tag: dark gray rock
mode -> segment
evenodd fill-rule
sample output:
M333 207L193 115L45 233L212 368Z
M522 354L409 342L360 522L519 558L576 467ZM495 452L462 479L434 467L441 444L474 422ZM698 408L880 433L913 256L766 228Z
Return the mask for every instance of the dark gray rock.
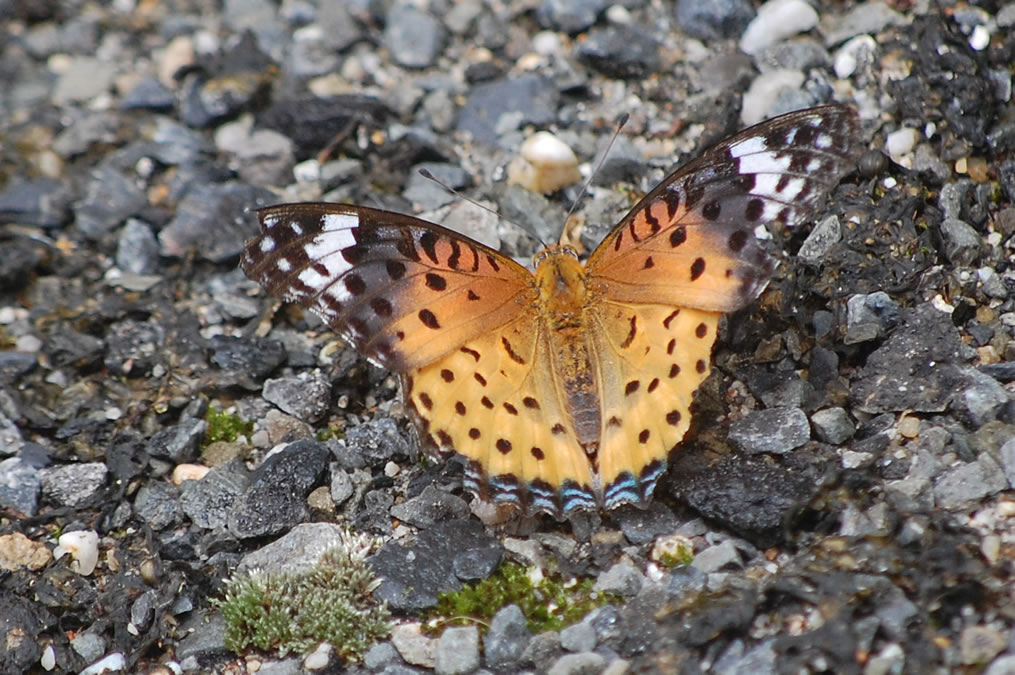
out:
M594 25L598 17L607 7L609 3L604 0L542 0L537 8L536 17L542 26L574 35L583 31Z
M76 225L89 238L98 239L115 228L129 217L137 215L147 204L147 199L136 183L114 167L106 165L97 167L90 172L85 188L84 198L74 207Z
M7 385L16 383L20 378L33 370L37 364L37 357L34 353L9 350L4 351L0 351L0 384ZM4 452L0 449L0 453Z
M82 505L97 495L105 484L109 471L103 462L83 462L45 468L41 470L42 495L56 505L73 507Z
M468 516L470 512L468 504L461 498L442 491L431 485L424 488L421 494L391 508L390 512L392 516L421 529L432 527L435 523L464 518Z
M102 354L104 341L91 335L80 333L74 330L65 324L58 324L45 340L43 350L47 355L51 363L59 367L70 366L79 368L86 367L98 361Z
M822 478L815 468L771 463L763 458L735 453L724 458L716 464L699 471L689 472L673 486L675 494L703 516L714 520L737 532L757 546L767 548L782 537L783 529L802 504L806 504L821 488Z
M170 460L174 464L190 462L196 458L208 424L202 419L189 418L182 421L178 424L157 433L151 438L146 449L149 455Z
M610 512L610 516L618 525L626 538L630 543L638 545L651 542L661 535L672 533L679 528L680 522L671 508L657 501L653 501L644 509L632 507L623 507Z
M72 196L68 186L61 180L46 178L27 180L12 180L0 189L0 223L15 223L46 228L54 228L61 227L70 221L70 207Z
M257 379L265 377L286 360L286 351L284 345L276 340L222 336L217 336L209 342L212 349L211 362L228 373Z
M493 145L502 133L520 128L528 124L538 127L547 125L555 119L559 92L552 82L537 75L527 74L516 77L484 83L472 87L466 103L459 112L456 126L458 130L471 133L476 142Z
M861 411L873 414L911 410L917 412L940 412L946 409L956 391L960 391L966 380L958 364L966 360L966 351L949 316L935 309L929 304L901 311L901 323L881 346L869 356L860 377L853 382L850 393L851 402Z
M157 111L170 111L175 103L175 97L174 92L153 77L145 77L125 95L120 103L121 109L128 110L135 109Z
M729 440L745 452L753 454L769 453L774 454L783 454L803 445L810 439L810 426L805 413L800 408L772 408L750 412L730 425Z
M179 502L179 489L170 483L158 481L150 481L140 488L134 498L134 512L153 530L158 531L174 527L182 521L182 513Z
M748 25L755 13L751 3L744 0L707 0L703 1L687 0L677 0L675 7L675 17L680 28L690 36L702 40L712 40L738 37Z
M408 440L395 421L388 416L374 419L367 423L348 428L345 437L345 444L357 458L343 452L337 453L336 457L341 465L346 468L361 468L363 460L371 464L380 464L387 461L410 456L412 450Z
M843 339L845 344L854 344L879 338L883 336L899 322L899 308L887 294L881 291L869 294L858 294L850 297L847 303L847 320L846 333Z
M196 526L208 529L217 529L226 526L229 511L237 497L245 491L249 484L249 474L242 460L234 459L227 463L213 468L199 481L185 481L181 484L180 507Z
M165 329L158 322L152 321L141 322L130 319L111 325L105 337L106 348L103 360L104 365L113 373L124 376L142 377L149 376L153 367L161 362L165 355Z
M306 499L310 492L321 483L327 470L330 453L324 444L310 440L302 440L291 444L284 449L268 457L253 473L247 490L236 498L228 516L228 529L236 536L242 539L278 534L309 518L310 512Z
M458 520L441 523L420 533L414 542L390 542L368 560L381 583L375 592L376 597L387 602L396 611L418 611L436 605L439 594L459 590L463 584L454 572L456 558L469 555L472 550L502 550L498 540L486 534L481 524L473 520Z
M980 251L983 241L982 235L967 223L957 218L950 218L943 221L940 226L941 233L944 244L944 252L949 261L958 265L972 265L980 259Z
M203 259L213 262L223 262L236 257L240 254L244 240L257 233L256 219L248 213L249 209L274 204L278 200L270 191L240 183L196 184L179 203L171 220L159 234L162 255L172 257L183 257L193 250Z
M659 47L651 32L632 25L618 25L600 29L589 30L586 40L578 45L576 55L579 60L609 77L621 79L639 79L647 77L658 70L660 65Z
M812 413L810 421L816 436L820 441L834 445L839 445L850 439L853 435L855 430L853 423L845 409L840 407L832 407Z
M331 406L331 385L322 373L316 372L302 373L297 376L265 380L262 393L264 399L275 405L284 412L307 422L317 422L325 416Z

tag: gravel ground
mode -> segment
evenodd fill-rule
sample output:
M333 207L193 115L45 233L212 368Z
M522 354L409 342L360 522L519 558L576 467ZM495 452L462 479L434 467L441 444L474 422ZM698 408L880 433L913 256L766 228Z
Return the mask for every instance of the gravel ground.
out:
M681 1L334 2L249 0L110 3L0 0L0 420L0 671L124 672L497 672L1015 673L1015 272L1015 108L1012 104L1015 4L927 2ZM549 239L555 238L578 187L545 197L506 182L506 166L535 129L551 129L590 167L623 112L631 116L579 210L580 240L590 249L631 202L675 165L731 132L777 113L832 101L853 103L860 113L866 152L809 227L773 233L764 243L782 262L760 301L723 321L713 374L699 393L695 425L648 508L487 528L471 513L459 462L423 463L397 397L397 379L348 350L314 318L270 300L236 268L243 241L258 230L251 207L293 200L347 201L420 214L524 258L535 250L534 239L418 176L419 167ZM278 570L303 566L349 529L379 538L370 563L397 628L351 666L325 647L309 657L226 651L222 616L212 603L236 568ZM505 559L587 579L622 598L564 630L531 635L515 606L499 611L484 634L469 626L420 635L418 622L440 593L487 576ZM225 435L215 411L253 424ZM689 564L665 565L666 546L685 551Z

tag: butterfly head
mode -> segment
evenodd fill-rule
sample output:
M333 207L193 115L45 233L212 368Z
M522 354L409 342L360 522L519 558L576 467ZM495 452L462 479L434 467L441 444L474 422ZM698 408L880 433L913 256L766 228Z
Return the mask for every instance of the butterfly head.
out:
M571 246L558 244L549 246L538 253L534 258L535 272L535 282L541 297L542 304L551 316L560 317L577 316L586 302L588 293L588 279L583 265L579 260L577 251Z

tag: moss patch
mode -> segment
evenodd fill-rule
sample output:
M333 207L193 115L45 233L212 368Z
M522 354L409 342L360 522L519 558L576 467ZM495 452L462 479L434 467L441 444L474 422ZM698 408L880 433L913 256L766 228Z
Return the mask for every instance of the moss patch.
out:
M438 627L449 623L456 624L479 623L484 631L494 614L507 605L517 604L526 618L529 629L534 633L550 630L557 630L580 621L589 611L606 604L619 602L620 598L613 594L593 592L594 579L562 579L556 576L538 577L534 582L532 571L536 568L527 568L511 562L503 565L489 578L454 593L442 594L430 624Z
M233 442L240 435L249 435L253 430L254 425L253 421L247 421L235 415L217 411L213 408L209 407L205 416L207 428L204 440L204 446L220 441Z

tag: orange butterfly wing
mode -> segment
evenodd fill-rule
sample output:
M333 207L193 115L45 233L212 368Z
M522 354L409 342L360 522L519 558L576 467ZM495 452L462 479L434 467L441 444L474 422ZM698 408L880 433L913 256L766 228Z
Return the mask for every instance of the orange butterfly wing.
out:
M247 242L240 267L274 295L309 308L377 365L406 373L403 392L427 445L445 452L456 451L470 460L465 481L470 491L529 510L558 514L597 506L590 465L555 392L555 373L548 362L545 327L538 319L533 275L509 258L457 233L416 218L361 207L322 203L303 203L269 207L258 211L263 233Z
M257 281L271 294L309 308L371 360L380 366L400 371L421 367L455 350L469 340L517 318L530 301L532 276L525 268L497 252L449 230L409 216L362 207L325 203L300 203L267 207L258 211L263 233L247 242L241 266L248 277Z
M769 120L728 138L673 173L641 200L594 250L586 265L590 285L602 288L602 301L591 309L590 337L597 355L595 364L602 402L602 422L598 460L606 507L643 500L651 493L670 453L687 432L692 395L709 373L719 315L745 306L762 292L775 266L756 240L751 228L774 220L794 226L810 214L822 198L856 162L858 119L852 107L832 105L795 112Z

